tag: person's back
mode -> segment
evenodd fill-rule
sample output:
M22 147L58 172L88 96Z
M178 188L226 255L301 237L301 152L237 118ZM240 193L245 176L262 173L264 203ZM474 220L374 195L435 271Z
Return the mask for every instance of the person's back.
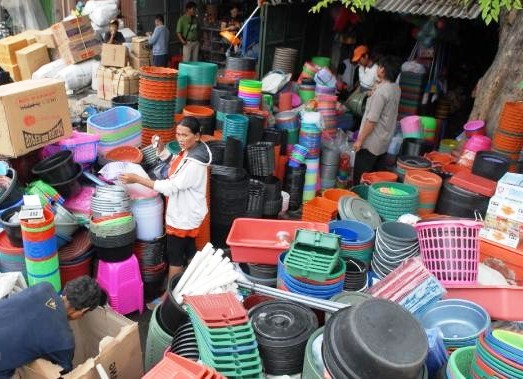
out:
M15 369L42 357L61 366L65 372L72 370L72 361L75 345L73 333L69 325L66 309L61 298L55 291L51 284L44 282L27 289L7 299L0 300L0 379L10 378Z
M162 24L155 27L152 39L156 38L152 46L152 55L161 55L168 54L169 42L169 31L166 26Z

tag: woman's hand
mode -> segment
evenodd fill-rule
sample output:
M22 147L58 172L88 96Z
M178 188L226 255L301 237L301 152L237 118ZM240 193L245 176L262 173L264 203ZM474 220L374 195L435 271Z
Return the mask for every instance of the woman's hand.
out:
M142 177L136 174L130 173L124 173L119 176L119 179L122 183L127 184L140 183L140 181L142 178Z
M157 153L161 153L165 148L165 144L158 135L154 135L151 139L151 145L155 146L156 144L156 149Z

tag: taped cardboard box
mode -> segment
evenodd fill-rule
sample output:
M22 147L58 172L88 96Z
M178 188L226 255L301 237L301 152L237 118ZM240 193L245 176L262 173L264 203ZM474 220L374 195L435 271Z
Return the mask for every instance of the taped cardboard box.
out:
M17 82L22 80L19 66L17 64L13 65L1 63L0 65L5 71L9 72L10 75L12 80Z
M151 64L151 58L150 56L146 57L138 57L136 56L131 52L129 56L130 60L130 65L132 68L137 70L144 66L150 66Z
M60 57L64 60L66 64L73 64L81 62L92 58L101 54L101 46L100 42L96 39L95 32L85 35L85 39L77 42L69 42L64 44L59 47Z
M148 37L133 37L131 41L131 51L136 57L141 58L148 58L151 54L150 50L149 41Z
M102 48L101 59L101 65L108 67L126 67L128 59L128 50L125 46L121 45L107 44L103 44Z
M16 56L16 51L17 51L28 46L28 40L23 36L18 35L16 36L11 36L4 38L0 40L0 63L10 65L17 65Z
M33 73L41 67L46 64L50 62L48 50L46 45L39 43L34 43L16 52L17 60L22 80L27 80L31 79Z
M61 368L41 358L19 369L18 374L25 379L56 379L60 378L69 379L100 379L95 366L99 363L110 378L137 379L143 377L143 361L138 328L138 324L118 314L111 309L97 308L80 319L70 322L75 338L76 345L73 363L74 370L64 375L60 375Z
M64 83L56 79L41 79L39 80L29 80L0 86L0 154L6 156L15 158L71 135L72 129L67 98Z
M42 43L46 45L48 49L53 49L57 47L52 30L50 28L43 30L27 30L21 34L27 35L29 44L34 43Z
M75 42L88 39L85 36L91 33L94 33L89 16L84 16L75 18L57 23L51 26L50 28L53 33L55 42L59 46L64 44L68 42Z
M114 74L115 68L105 67L100 65L97 71L97 97L103 99L107 100L111 100L113 96L112 95L112 81Z
M30 45L37 42L37 40L33 32L37 30L27 30L23 32L18 34L18 36L19 36L26 39L29 45Z
M130 67L128 67L116 71L113 76L112 87L112 92L113 96L122 96L137 95L139 91L139 80L140 76L138 71Z

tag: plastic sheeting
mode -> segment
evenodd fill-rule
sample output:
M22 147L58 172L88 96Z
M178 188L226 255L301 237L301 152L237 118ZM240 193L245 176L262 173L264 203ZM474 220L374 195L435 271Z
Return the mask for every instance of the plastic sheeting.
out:
M47 20L43 9L39 0L0 0L0 5L7 10L13 21L13 25L15 26L15 30L19 28L20 31L24 30L33 29L42 30L47 28L50 26Z

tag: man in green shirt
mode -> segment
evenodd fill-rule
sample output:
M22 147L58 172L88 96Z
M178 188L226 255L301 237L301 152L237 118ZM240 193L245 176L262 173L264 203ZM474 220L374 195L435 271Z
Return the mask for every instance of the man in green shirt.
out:
M198 32L199 34L198 26L198 22L196 17L197 7L194 2L191 1L186 4L185 10L185 14L178 19L177 26L177 36L183 47L183 62L198 61L199 49Z

